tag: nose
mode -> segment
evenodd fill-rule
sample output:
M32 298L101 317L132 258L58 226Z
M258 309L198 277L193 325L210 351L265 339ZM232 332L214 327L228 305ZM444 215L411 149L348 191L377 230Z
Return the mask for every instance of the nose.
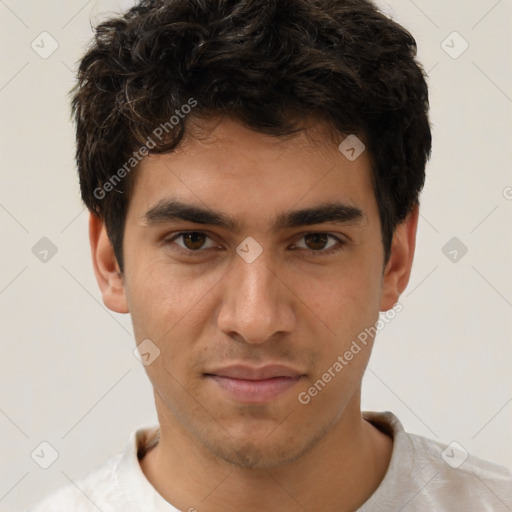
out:
M218 328L228 335L252 344L261 344L280 334L292 332L295 326L296 320L293 301L293 294L285 283L284 276L280 276L274 265L266 258L265 251L254 261L249 263L237 256L230 271L223 280L222 301L217 318Z

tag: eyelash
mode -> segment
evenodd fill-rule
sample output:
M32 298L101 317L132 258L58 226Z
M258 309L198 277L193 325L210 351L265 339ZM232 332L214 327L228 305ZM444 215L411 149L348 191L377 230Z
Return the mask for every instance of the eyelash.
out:
M320 250L316 251L299 248L306 252L310 256L316 257L321 256L327 256L335 253L343 249L347 245L346 241L333 234L324 232L309 232L301 235L300 239L313 234L324 234L331 238L335 239L338 243L334 246L326 250ZM165 240L166 244L174 243L175 240L185 235L195 233L203 235L210 239L212 239L208 234L200 231L184 231L174 234L172 237ZM187 256L193 257L199 255L207 249L199 249L195 251L189 249L185 249L177 244L178 251Z

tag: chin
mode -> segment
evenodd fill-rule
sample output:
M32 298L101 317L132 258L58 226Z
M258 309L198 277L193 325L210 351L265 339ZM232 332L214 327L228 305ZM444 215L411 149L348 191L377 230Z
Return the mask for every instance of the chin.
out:
M217 457L237 467L247 469L265 469L274 468L288 464L298 459L311 449L323 436L323 432L318 432L316 436L311 432L302 438L284 429L279 434L280 425L272 431L267 431L258 435L257 431L245 435L233 436L226 442L225 438L216 443L212 436L202 440L206 447Z
M249 469L267 469L283 465L299 458L303 451L292 446L287 446L283 451L283 445L277 446L273 443L255 443L251 441L244 441L239 446L219 447L209 447L215 454L229 463L240 468Z

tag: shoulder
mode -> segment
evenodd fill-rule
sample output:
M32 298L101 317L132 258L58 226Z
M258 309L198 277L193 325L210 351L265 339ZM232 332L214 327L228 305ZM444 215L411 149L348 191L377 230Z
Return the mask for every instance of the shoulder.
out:
M471 455L464 448L461 444L454 442L448 444L406 432L398 419L391 412L381 413L365 412L364 417L378 428L392 437L394 444L391 460L386 474L378 489L361 510L367 512L379 510L383 503L387 504L404 512L414 512L426 510L435 510L439 512L461 510L468 512L485 510L502 511L512 510L512 473L506 468Z
M112 507L119 503L121 493L117 481L117 469L122 453L112 457L91 471L72 481L49 495L26 512L61 512L65 510L72 510L76 512L97 512L99 508L103 512L110 512L117 509Z
M134 511L138 512L141 508L136 503L142 503L143 509L147 509L146 505L152 498L153 489L150 484L146 481L138 462L140 456L158 441L159 435L159 430L157 426L139 428L130 434L125 451L113 456L89 472L73 480L68 477L69 483L51 494L26 512L61 512L66 509L75 512L96 512L100 510L104 512L129 512Z
M406 434L410 439L414 452L416 471L425 477L427 471L431 473L431 479L426 488L429 492L437 494L448 501L457 495L460 506L466 506L468 510L474 510L477 506L485 507L494 506L493 510L510 510L512 506L512 474L509 469L469 454L461 444L457 442L446 444L414 434Z

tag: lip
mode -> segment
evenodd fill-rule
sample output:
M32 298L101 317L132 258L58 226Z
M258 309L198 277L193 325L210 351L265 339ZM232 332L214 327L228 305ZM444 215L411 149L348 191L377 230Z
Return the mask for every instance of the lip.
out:
M268 365L261 367L254 367L243 365L235 365L217 369L205 373L205 377L211 380L225 393L234 400L239 402L256 404L269 402L275 399L293 387L305 375L293 369L282 365Z

